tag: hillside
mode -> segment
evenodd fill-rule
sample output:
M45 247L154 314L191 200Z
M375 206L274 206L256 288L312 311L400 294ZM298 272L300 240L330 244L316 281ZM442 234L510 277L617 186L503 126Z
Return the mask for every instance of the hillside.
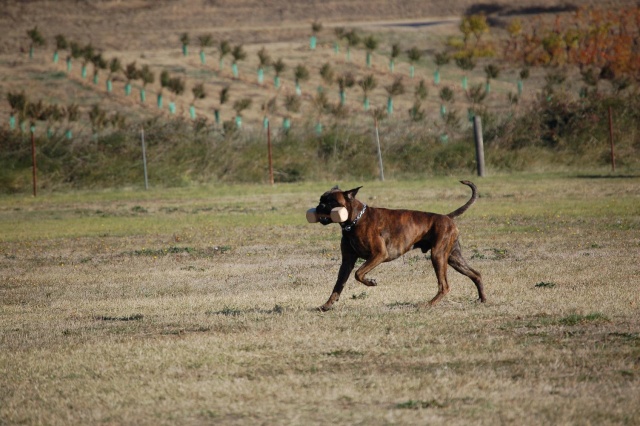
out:
M214 32L244 43L260 43L289 40L301 34L308 34L310 23L316 19L327 25L348 25L356 23L395 20L416 20L440 17L457 17L470 10L476 12L483 11L495 15L511 15L521 13L540 13L573 8L586 5L610 6L614 8L623 4L636 4L628 0L595 1L591 0L544 0L521 2L502 0L479 2L468 0L399 0L322 0L298 1L276 0L267 2L256 0L38 0L9 1L3 2L3 10L0 16L0 27L5 28L1 38L0 53L14 53L16 47L27 45L26 31L37 24L49 38L61 32L71 38L86 38L108 50L153 50L167 48L168 37L184 32Z
M167 103L175 100L177 113L186 117L192 99L191 88L198 83L204 84L207 97L197 103L198 115L212 121L214 108L220 108L223 118L233 117L232 105L237 99L252 98L252 106L243 113L249 123L261 120L261 108L270 99L278 97L279 108L275 115L280 119L288 114L282 106L284 96L293 92L293 67L303 63L310 71L309 81L304 83L301 116L310 112L310 102L316 88L323 84L317 71L325 63L333 64L337 74L349 71L358 78L371 72L378 80L377 88L371 95L372 106L383 106L387 100L384 88L396 77L387 70L390 45L398 41L404 50L414 45L423 51L423 59L416 64L416 80L404 80L409 94L419 79L430 80L435 67L427 55L441 48L445 36L456 32L457 18L466 12L486 12L496 26L509 17L521 14L556 13L595 3L602 6L602 2L586 1L569 2L545 0L513 6L511 1L497 1L479 5L467 0L443 1L328 1L186 0L149 0L55 1L6 1L0 19L0 27L5 29L0 42L0 122L6 125L9 113L7 92L23 89L30 100L62 105L79 104L82 118L92 106L98 104L106 111L119 111L128 117L153 116L160 112L154 105L156 94L160 91L159 74L164 69L184 79L186 86L183 95L171 100L166 94L162 112L167 114ZM91 76L81 78L79 62L75 61L70 72L66 73L64 62L67 52L62 52L60 61L53 65L51 58L55 45L54 37L59 34L81 45L91 44L107 60L118 58L123 66L134 61L138 67L147 64L155 74L155 82L149 86L148 100L142 105L133 96L123 97L124 79L120 73L114 76L113 92L105 91L106 70L100 71L97 85L91 83ZM364 50L361 45L350 60L332 50L335 27L358 28L365 34L375 34L379 41L371 69L366 69L363 62ZM288 65L282 76L283 84L278 90L274 87L272 70L267 70L264 84L257 84L257 51L264 47L273 59L281 58ZM231 45L242 45L248 57L238 64L239 77L232 76L227 55L225 67L219 68L217 46L221 40L228 40ZM32 59L28 57L29 41L26 31L38 27L47 44L36 49ZM211 34L215 45L206 49L207 62L203 65L198 57L198 35ZM318 50L312 54L307 47L313 21L321 22L324 28L318 35ZM358 112L362 102L362 94L357 86L349 90L347 104L350 110ZM513 78L505 74L495 85L496 91L504 96L514 89ZM179 36L186 31L191 37L190 56L181 56ZM220 107L217 101L219 90L231 85L229 103ZM400 58L395 75L407 75L409 66L406 58ZM399 100L399 109L405 110L411 106L411 96ZM452 66L445 79L458 80L461 74ZM433 115L437 115L437 102L432 99L425 104ZM621 0L607 2L613 7L634 2ZM337 102L337 89L329 92L329 102Z
M4 32L0 40L0 142L11 141L4 145L4 185L13 191L25 189L31 162L26 139L28 120L12 120L9 97L22 93L32 105L47 107L49 112L39 115L35 130L51 183L73 182L78 185L106 185L123 167L118 147L129 147L138 137L140 120L148 120L147 128L155 126L156 134L149 143L163 141L169 149L225 138L234 128L243 128L239 136L262 142L264 119L268 118L277 140L288 123L294 131L292 148L280 147L291 158L280 158L282 173L298 180L315 163L310 152L337 153L339 143L350 150L346 158L361 154L370 159L368 150L373 110L392 111L381 127L385 156L397 155L396 170L400 174L412 160L420 172L447 173L453 168L469 168L473 161L461 147L444 147L439 143L469 135L471 109L480 104L495 117L491 135L501 135L506 147L545 143L558 146L557 125L580 115L550 111L565 118L542 123L542 134L531 131L540 125L523 123L508 136L500 122L533 106L554 67L532 66L523 91L519 83L522 61L503 60L507 25L519 18L528 30L553 34L561 20L572 20L581 6L595 5L620 17L623 6L635 5L635 1L544 1L512 4L506 1L478 4L468 1L309 1L305 2L232 0L98 1L5 1L0 20ZM215 165L220 149L211 150L209 160L193 152L155 151L163 160L168 184L175 184L207 166L211 177L253 181L264 175L263 170L248 171L256 162L248 151L228 144L242 154L230 156L231 165ZM441 67L441 81L436 81L435 54L444 50L449 36L460 36L459 19L464 15L485 14L490 27L483 36L483 45L497 52L496 58L480 56L469 72L452 62ZM73 164L63 177L56 174L69 160L63 160L62 151L89 173L101 158L114 162L90 183L82 182ZM132 80L129 92L124 72L111 72L106 65L117 60L120 66L147 67L154 81L146 85L138 78ZM567 67L560 90L576 98L585 85L576 67ZM53 61L57 35L100 58L103 64L97 67L68 48L60 49L58 61ZM332 135L322 147L294 154L322 126ZM261 81L258 71L260 51L285 65L277 83L274 64L266 67ZM532 164L527 155L515 161L508 152L494 157L501 167L519 169L523 163ZM245 53L233 69L231 54L220 58L221 42ZM322 24L315 49L311 49L309 40L314 22ZM346 37L338 37L338 30L357 35L361 42L349 49ZM96 156L88 167L78 150L90 149ZM29 48L34 28L46 44ZM566 127L565 132L583 152L579 134ZM175 91L160 82L162 73L180 86ZM365 165L357 176L373 176L376 165ZM353 84L340 93L339 82L350 75ZM589 141L595 141L599 151L603 136L587 132ZM394 68L389 66L393 46L400 47ZM293 71L297 69L309 73L296 85ZM448 161L435 161L434 153L441 147ZM180 35L188 34L190 42L184 55ZM487 66L499 70L488 85ZM347 160L334 171L353 172ZM365 39L374 39L376 46L367 54ZM328 66L334 73L327 81L320 71ZM426 155L421 138L435 144ZM112 146L115 155L104 156L104 145ZM633 131L624 141L632 152ZM600 165L605 155L598 153L591 157ZM537 43L533 48L544 56L547 50ZM451 91L448 101L441 96L444 88ZM191 136L205 129L203 140ZM179 118L184 121L178 126L167 118ZM388 95L397 82L400 86L393 96ZM202 40L208 35L211 42L201 48ZM583 161L572 154L568 163ZM327 103L319 108L321 91ZM228 90L228 99L222 103L221 94ZM60 119L50 112L54 109L62 112ZM418 59L410 59L409 51L417 52ZM348 130L342 137L335 134L335 130ZM191 162L205 161L194 169ZM473 100L473 90L482 100ZM77 117L68 114L77 107ZM300 157L309 163L297 164Z

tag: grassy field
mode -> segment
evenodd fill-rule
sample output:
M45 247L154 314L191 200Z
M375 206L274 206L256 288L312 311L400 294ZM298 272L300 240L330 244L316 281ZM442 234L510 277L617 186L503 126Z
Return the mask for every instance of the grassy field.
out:
M38 197L0 196L0 424L385 424L638 424L640 420L640 213L639 176L565 175L496 176L475 180L482 197L458 222L467 259L484 274L488 303L476 303L475 287L451 270L452 291L438 307L426 309L416 307L436 294L436 282L430 263L418 250L373 271L379 287L367 288L351 279L334 310L322 314L317 309L330 294L339 266L339 229L305 223L304 213L332 183L261 186L203 186L178 189L56 193ZM359 199L376 206L413 208L446 213L464 203L469 190L450 177L426 181L366 182ZM343 190L363 183L345 182Z

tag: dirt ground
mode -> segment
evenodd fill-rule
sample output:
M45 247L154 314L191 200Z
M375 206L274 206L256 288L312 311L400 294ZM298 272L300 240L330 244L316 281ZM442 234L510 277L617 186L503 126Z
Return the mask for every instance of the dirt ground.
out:
M364 22L398 20L417 20L445 17L458 17L466 12L484 12L494 16L503 16L522 13L535 13L559 11L585 5L592 5L617 7L636 2L628 0L611 0L607 1L579 0L570 1L546 0L519 2L497 0L487 3L468 0L431 1L413 0L394 1L378 0L330 0L294 1L278 0L266 2L255 0L111 0L86 1L64 0L34 0L30 1L5 1L0 16L0 27L4 29L0 43L0 53L12 52L18 46L27 49L26 31L36 26L49 38L61 32L71 38L87 38L100 43L107 49L161 49L166 47L167 36L184 32L206 31L226 34L243 43L250 43L289 40L310 32L310 23L317 19L326 26L352 25Z

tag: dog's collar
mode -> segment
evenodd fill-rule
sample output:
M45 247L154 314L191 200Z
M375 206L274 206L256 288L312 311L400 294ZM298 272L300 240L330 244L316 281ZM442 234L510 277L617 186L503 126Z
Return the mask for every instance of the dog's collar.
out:
M353 221L349 223L350 222L341 223L340 225L342 228L342 230L348 232L352 230L356 225L363 215L367 208L367 204L364 204L364 206L357 216Z

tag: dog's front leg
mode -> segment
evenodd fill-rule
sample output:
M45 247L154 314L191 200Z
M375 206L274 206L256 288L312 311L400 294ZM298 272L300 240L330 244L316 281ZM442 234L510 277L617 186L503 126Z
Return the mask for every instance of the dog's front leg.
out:
M365 278L366 274L382 263L386 257L382 254L378 254L367 259L365 263L361 265L359 269L356 271L355 276L356 280L367 286L376 286L377 282L372 279Z
M334 303L338 301L341 293L354 267L358 257L350 245L343 238L341 242L342 261L337 280L331 295L326 303L320 307L320 311L326 311L330 309Z

